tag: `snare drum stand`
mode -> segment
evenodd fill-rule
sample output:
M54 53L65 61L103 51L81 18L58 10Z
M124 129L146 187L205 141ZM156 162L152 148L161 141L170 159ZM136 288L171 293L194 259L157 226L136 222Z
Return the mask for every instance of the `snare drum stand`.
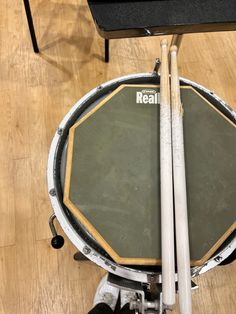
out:
M137 299L130 302L130 310L135 310L135 314L166 314L173 309L169 308L164 308L162 300L162 284L156 281L157 277L155 276L150 276L150 283L143 283L125 279L113 274L109 273L108 278L108 283L120 289L124 290L128 290L136 293ZM199 288L192 280L191 284L192 286L192 290ZM176 282L176 291L178 290L178 286Z

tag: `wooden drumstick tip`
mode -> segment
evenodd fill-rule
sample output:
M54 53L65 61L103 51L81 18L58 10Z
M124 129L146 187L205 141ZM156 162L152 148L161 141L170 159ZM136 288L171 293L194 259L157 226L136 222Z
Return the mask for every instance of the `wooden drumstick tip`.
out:
M159 45L164 46L168 46L168 42L167 39L163 39L162 41L161 39L161 44Z
M171 53L177 53L178 49L177 46L173 45L172 47L171 45L170 52Z

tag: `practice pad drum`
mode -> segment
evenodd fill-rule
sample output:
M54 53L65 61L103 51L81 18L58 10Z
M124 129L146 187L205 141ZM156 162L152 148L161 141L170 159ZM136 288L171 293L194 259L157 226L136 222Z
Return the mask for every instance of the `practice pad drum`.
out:
M156 276L157 282L161 267L159 149L159 77L154 74L138 74L111 81L93 90L78 102L63 120L53 140L49 156L48 173L49 193L55 213L65 232L78 249L90 259L107 270L125 278L148 283L150 276ZM231 254L235 247L236 196L235 192L236 180L236 134L235 129L236 115L224 102L211 92L194 83L181 78L181 93L184 109L184 131L186 166L191 263L193 276L213 267Z

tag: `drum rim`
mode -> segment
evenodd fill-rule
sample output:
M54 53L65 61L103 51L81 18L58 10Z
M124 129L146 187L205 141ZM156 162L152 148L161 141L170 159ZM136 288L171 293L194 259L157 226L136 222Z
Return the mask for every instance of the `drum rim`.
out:
M89 259L102 268L121 277L132 280L145 283L155 280L155 282L161 282L161 273L136 269L127 266L120 265L112 261L98 252L85 241L77 232L70 222L60 201L56 181L56 171L55 166L58 152L58 148L65 128L76 112L92 98L97 95L100 91L116 85L124 84L127 80L150 79L158 78L156 73L139 73L124 76L111 80L93 89L80 99L70 110L64 117L59 125L58 129L53 138L49 152L47 174L48 190L50 201L56 216L64 232L79 251L83 252ZM236 236L222 249L211 258L202 266L198 266L191 268L192 276L194 277L207 271L221 263L225 259L236 249ZM198 91L202 91L205 96L208 95L210 99L213 99L220 104L220 110L224 110L224 114L232 120L236 122L236 113L222 100L216 94L202 86L185 78L180 78L181 83L195 87Z

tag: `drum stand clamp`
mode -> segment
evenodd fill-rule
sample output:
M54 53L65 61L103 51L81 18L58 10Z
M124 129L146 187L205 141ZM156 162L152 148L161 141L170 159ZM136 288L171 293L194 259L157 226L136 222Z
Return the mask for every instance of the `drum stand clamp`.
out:
M60 235L58 235L54 224L54 220L56 217L56 215L54 214L52 214L49 219L49 225L51 232L53 236L53 238L51 240L51 244L54 249L59 249L63 247L64 243L64 238Z
M136 292L137 297L136 300L132 300L130 303L130 310L134 310L136 314L161 314L166 313L162 305L162 299L161 284L157 283L153 284L144 284L130 280L122 278L116 275L109 273L108 276L108 283L120 289Z

